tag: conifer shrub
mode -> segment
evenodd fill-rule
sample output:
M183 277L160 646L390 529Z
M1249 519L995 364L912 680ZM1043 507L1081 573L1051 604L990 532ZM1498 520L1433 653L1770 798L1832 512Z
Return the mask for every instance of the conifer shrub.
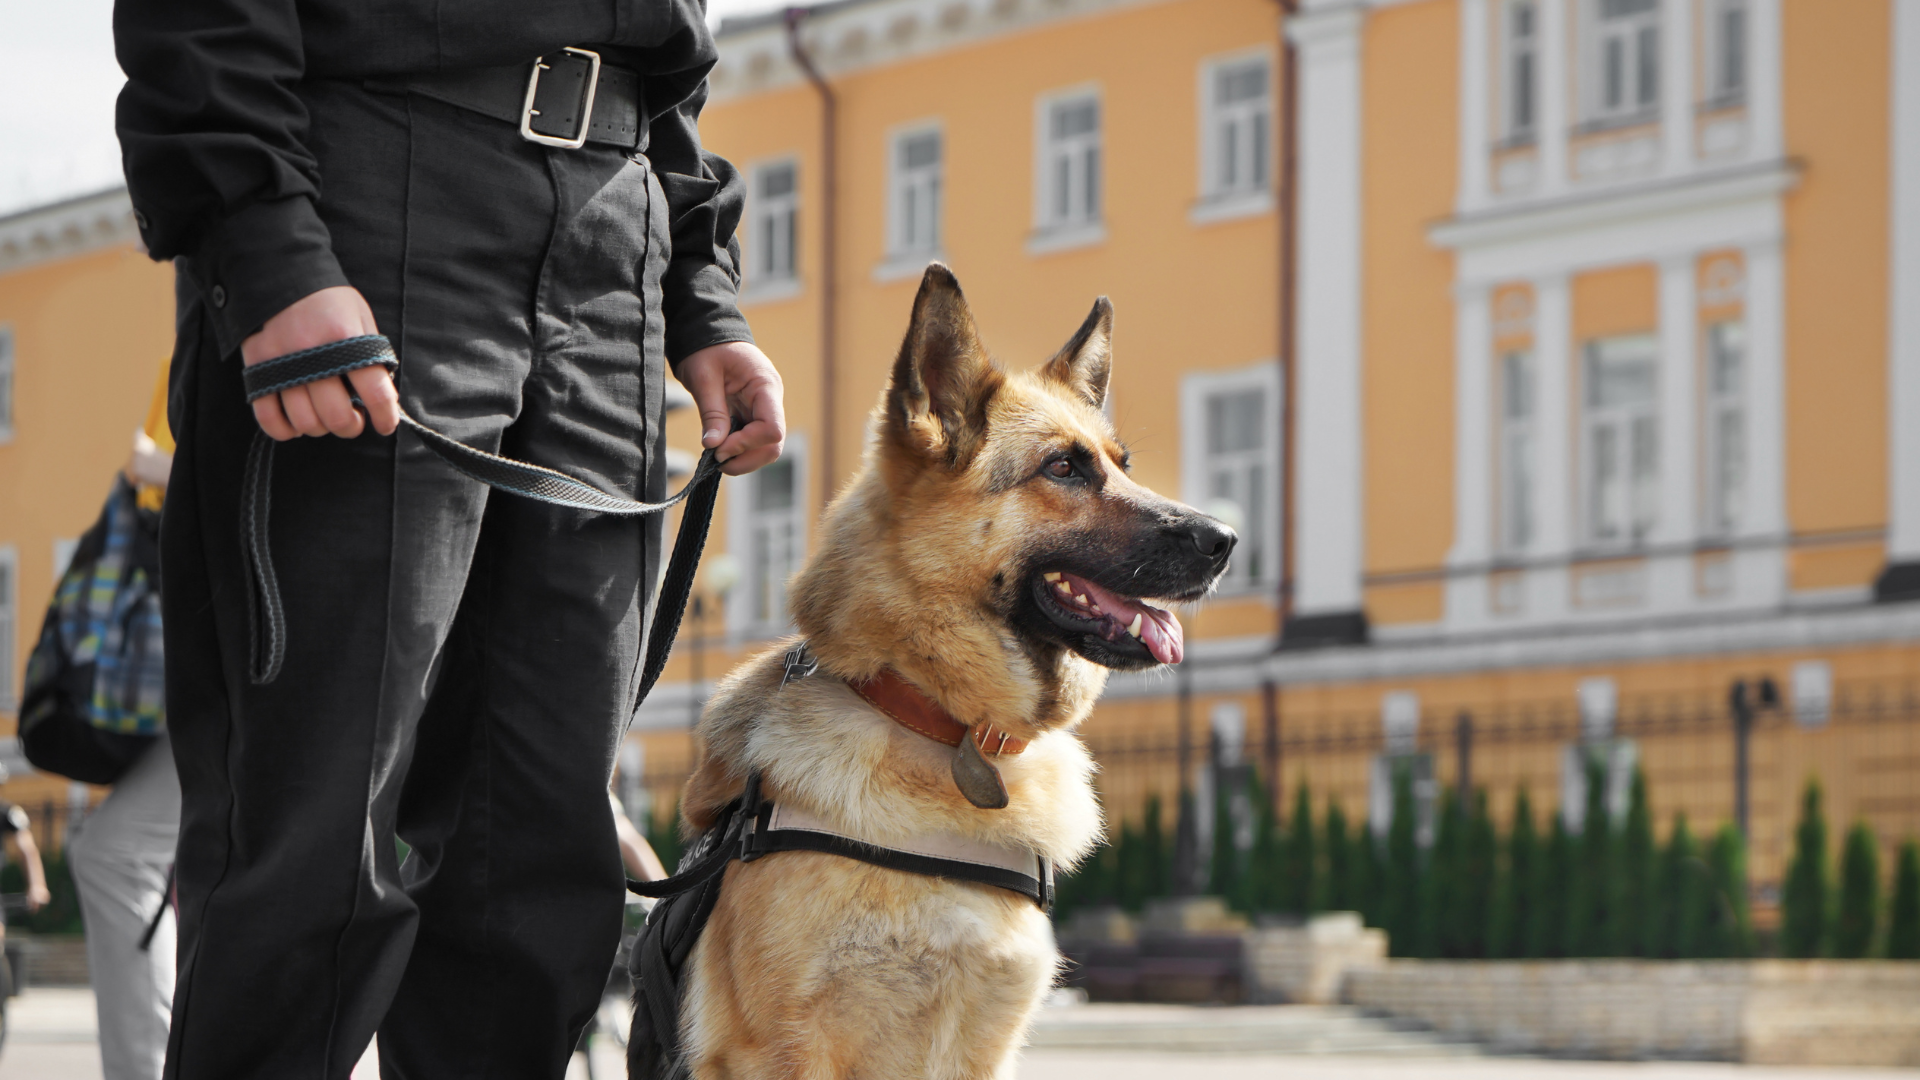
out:
M1471 814L1466 820L1461 856L1455 881L1455 906L1451 919L1456 951L1463 958L1485 958L1490 955L1488 914L1493 906L1496 893L1496 872L1498 857L1498 839L1488 806L1487 793L1482 789L1474 791Z
M1822 794L1818 779L1809 779L1803 793L1800 819L1795 830L1791 860L1782 891L1782 924L1780 946L1783 955L1792 958L1812 958L1822 956L1827 944L1830 923L1827 832L1822 809Z
M1886 955L1891 960L1920 960L1920 844L1910 837L1901 846L1897 857L1892 895L1889 906L1888 929Z
M1386 924L1383 900L1385 876L1384 854L1379 838L1373 833L1370 820L1363 818L1352 831L1350 843L1350 870L1352 878L1352 897L1355 907L1361 914L1366 925L1384 928Z
M1709 857L1711 890L1711 915L1704 934L1706 946L1702 953L1709 958L1740 958L1753 955L1749 912L1745 839L1735 826L1730 823L1722 826L1714 838Z
M1488 955L1494 958L1520 958L1528 955L1528 927L1533 907L1531 899L1540 852L1528 791L1523 784L1516 793L1512 820L1504 855L1497 872L1496 899L1489 914Z
M1380 925L1388 932L1390 952L1397 956L1418 956L1420 922L1419 917L1420 869L1416 830L1416 816L1411 769L1400 763L1394 770L1392 820L1386 840L1380 902Z
M1618 859L1613 878L1612 954L1620 956L1656 956L1653 927L1656 908L1654 882L1657 857L1644 772L1636 767L1632 780L1629 806L1619 841Z
M1348 835L1346 817L1338 799L1329 800L1325 820L1324 831L1326 859L1326 887L1324 893L1327 910L1338 911L1361 911L1355 879L1355 859Z
M1880 892L1877 839L1865 822L1856 822L1849 830L1843 845L1840 868L1840 894L1833 935L1833 956L1844 959L1863 959L1871 955L1878 926Z
M1574 841L1567 829L1563 815L1555 813L1537 865L1532 892L1532 912L1527 924L1527 957L1532 958L1557 958L1569 955L1567 939L1571 882L1575 864Z
M1286 826L1284 860L1284 899L1282 910L1303 916L1310 914L1316 906L1316 848L1310 791L1303 776L1296 785L1292 811Z
M1660 850L1654 875L1653 894L1648 915L1648 955L1655 958L1676 959L1692 955L1693 937L1682 932L1692 894L1689 890L1689 880L1703 878L1707 868L1697 854L1685 813L1675 815L1667 843Z
M1207 893L1232 901L1240 895L1244 863L1235 841L1236 824L1233 813L1233 792L1230 785L1218 782L1214 786L1211 853L1208 862Z
M1615 840L1606 804L1606 773L1597 761L1589 760L1586 769L1587 778L1584 820L1575 851L1573 874L1568 897L1564 955L1572 957L1595 957L1609 955L1613 936L1611 927Z
M1280 910L1283 893L1283 837L1272 799L1255 774L1249 781L1249 794L1255 814L1255 832L1244 893L1238 909L1248 912L1274 912Z
M1460 866L1465 837L1464 817L1460 812L1457 798L1451 790L1443 789L1434 844L1420 879L1417 955L1428 958L1441 957L1453 958L1455 944L1450 933L1458 900Z

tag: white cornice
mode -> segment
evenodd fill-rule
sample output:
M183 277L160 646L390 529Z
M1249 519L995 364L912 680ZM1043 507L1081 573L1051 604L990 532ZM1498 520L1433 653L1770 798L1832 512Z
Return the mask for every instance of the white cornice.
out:
M842 0L814 8L802 25L801 38L828 79L893 64L1072 19L1090 17L1167 0ZM717 102L783 89L803 82L802 74L790 59L784 23L779 13L727 21L716 36L722 58L709 79L711 100Z
M1429 238L1437 246L1459 250L1487 247L1509 241L1682 213L1710 206L1785 194L1797 183L1800 168L1789 160L1775 160L1737 168L1703 172L1681 179L1616 186L1459 215L1430 226Z
M106 247L140 243L127 190L123 187L79 197L0 217L0 274L10 273L43 262L80 255Z

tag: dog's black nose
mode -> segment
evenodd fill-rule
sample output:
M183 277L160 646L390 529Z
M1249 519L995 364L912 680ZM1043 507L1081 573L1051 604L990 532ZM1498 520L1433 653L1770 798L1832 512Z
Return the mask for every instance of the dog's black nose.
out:
M1204 556L1219 564L1225 562L1238 540L1237 534L1223 523L1210 517L1195 517L1188 522L1185 531L1197 550Z

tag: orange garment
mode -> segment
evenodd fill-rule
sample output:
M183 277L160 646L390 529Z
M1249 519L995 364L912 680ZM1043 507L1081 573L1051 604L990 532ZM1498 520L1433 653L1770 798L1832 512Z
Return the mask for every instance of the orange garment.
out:
M152 439L160 450L171 455L175 449L175 443L167 418L170 359L161 362L157 382L143 430L148 437ZM142 485L138 493L138 503L142 508L159 511L164 501L164 488Z

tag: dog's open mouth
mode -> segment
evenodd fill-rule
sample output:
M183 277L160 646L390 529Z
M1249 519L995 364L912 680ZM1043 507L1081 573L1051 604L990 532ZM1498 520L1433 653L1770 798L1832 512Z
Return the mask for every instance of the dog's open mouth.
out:
M1160 664L1178 664L1184 656L1183 629L1174 614L1136 599L1126 598L1081 576L1061 571L1048 571L1035 581L1041 609L1054 623L1070 631L1092 635L1104 640L1113 651L1144 653Z

